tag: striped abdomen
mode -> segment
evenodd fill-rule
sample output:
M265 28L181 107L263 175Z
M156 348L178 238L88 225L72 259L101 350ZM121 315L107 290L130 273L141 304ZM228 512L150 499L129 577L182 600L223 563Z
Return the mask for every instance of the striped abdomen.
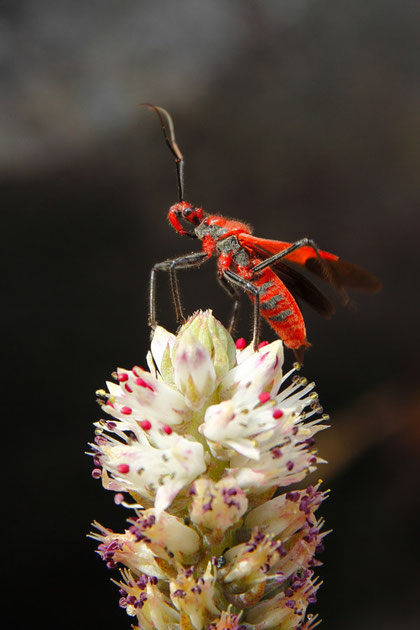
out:
M251 280L252 284L260 290L259 301L260 299L260 313L283 341L286 346L293 349L310 345L306 340L306 329L302 314L294 298L279 277L268 267L261 272L257 278Z

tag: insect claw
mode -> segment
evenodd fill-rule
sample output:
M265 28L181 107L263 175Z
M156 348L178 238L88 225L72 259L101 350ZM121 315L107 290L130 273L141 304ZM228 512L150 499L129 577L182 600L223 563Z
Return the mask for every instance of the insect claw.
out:
M305 346L300 346L299 348L293 349L294 354L297 362L298 362L300 366L303 366L303 362L304 356Z

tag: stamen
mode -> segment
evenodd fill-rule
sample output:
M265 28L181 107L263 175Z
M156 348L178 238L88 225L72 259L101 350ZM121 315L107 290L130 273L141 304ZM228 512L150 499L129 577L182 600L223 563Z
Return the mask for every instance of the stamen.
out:
M238 350L243 350L246 346L246 340L243 338L238 338L236 341L235 345Z
M153 387L141 378L137 378L135 382L136 384L137 385L142 387L147 388L152 391L154 391Z
M117 466L117 470L122 474L127 474L130 470L130 468L128 464L121 464Z
M283 418L284 412L280 409L274 409L272 415L274 419L280 419L282 416Z

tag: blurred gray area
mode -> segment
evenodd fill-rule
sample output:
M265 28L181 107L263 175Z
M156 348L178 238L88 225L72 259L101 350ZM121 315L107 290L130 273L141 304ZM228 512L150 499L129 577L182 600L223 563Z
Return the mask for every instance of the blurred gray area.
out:
M235 24L238 19L242 22L240 5L223 2L150 2L116 1L66 2L42 0L37 2L5 3L1 29L1 51L5 82L3 95L5 100L1 125L1 165L6 168L32 166L34 162L47 166L58 159L64 160L104 141L104 136L122 131L134 123L138 113L135 109L136 102L152 95L156 101L168 100L180 106L186 106L205 93L223 66L224 61L241 42L245 25Z
M111 498L89 479L89 464L82 455L84 444L93 437L90 422L98 417L93 394L116 366L141 363L148 343L147 298L149 269L155 261L194 250L196 243L179 237L166 222L167 209L177 198L175 169L154 115L137 104L145 100L166 107L173 114L179 143L186 158L186 198L212 212L239 218L253 225L258 236L288 241L310 235L320 246L373 271L385 284L379 296L355 295L351 308L342 308L336 296L326 288L338 311L329 323L304 310L311 347L305 362L305 375L316 381L323 405L338 425L325 444L334 474L327 478L333 492L322 514L335 532L328 537L318 609L325 628L418 628L418 543L419 493L418 316L420 161L419 3L412 0L333 1L329 0L96 1L0 1L0 182L2 193L3 244L7 259L4 357L12 377L13 418L25 431L25 510L34 515L32 535L39 541L31 559L48 583L50 615L64 628L130 625L117 607L118 593L83 538L93 518L109 523L116 511ZM225 322L230 308L216 281L214 264L180 277L187 312L210 307ZM158 311L163 324L176 329L165 277L159 278ZM46 603L33 586L33 615L46 621ZM250 336L250 309L245 298L238 335ZM17 506L12 518L23 541L27 535L27 519ZM74 602L66 616L61 609L63 592ZM13 557L10 564L21 572L26 565ZM63 576L60 585L51 580L51 570ZM57 523L46 536L46 522Z

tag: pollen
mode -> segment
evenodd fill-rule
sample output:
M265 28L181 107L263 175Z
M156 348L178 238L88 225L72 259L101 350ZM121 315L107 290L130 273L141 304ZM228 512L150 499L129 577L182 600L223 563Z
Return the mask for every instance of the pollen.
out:
M118 472L119 472L122 474L127 474L130 470L130 468L128 464L119 464L117 468Z
M132 413L132 409L131 408L127 406L123 406L121 409L121 413L125 415L130 415Z
M246 340L242 337L237 339L235 344L237 349L239 350L243 350L246 346Z

